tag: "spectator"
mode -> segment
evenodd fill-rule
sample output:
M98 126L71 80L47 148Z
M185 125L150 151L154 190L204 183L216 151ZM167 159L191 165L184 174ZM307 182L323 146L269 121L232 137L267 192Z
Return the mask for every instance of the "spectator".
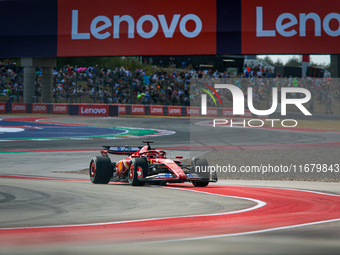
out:
M253 87L254 101L259 102L263 101L268 109L271 103L271 88L275 86L279 89L284 86L304 87L310 90L319 104L325 104L327 114L332 113L333 99L339 97L339 88L337 83L330 79L325 80L321 79L315 80L308 79L298 80L292 77L286 78L276 77L276 74L259 66L244 66L242 75L243 79L227 72L220 72L207 68L198 68L194 70L176 70L175 58L171 57L169 65L175 69L149 72L141 68L131 70L123 66L111 68L105 67L99 69L99 65L82 67L67 65L59 69L54 68L53 73L55 83L54 90L54 96L56 100L64 100L68 102L77 102L90 99L95 103L135 103L180 105L185 106L190 105L190 78L210 78L235 85L241 88L246 95L247 87ZM13 61L0 61L0 91L2 101L14 101L23 95L23 69ZM35 88L35 95L38 102L41 95L41 70L39 67L36 71ZM232 100L231 93L225 90L218 91L227 103ZM309 104L312 109L316 108L314 100ZM192 95L199 98L199 90ZM187 66L189 68L190 59L188 59ZM212 102L208 102L213 106Z

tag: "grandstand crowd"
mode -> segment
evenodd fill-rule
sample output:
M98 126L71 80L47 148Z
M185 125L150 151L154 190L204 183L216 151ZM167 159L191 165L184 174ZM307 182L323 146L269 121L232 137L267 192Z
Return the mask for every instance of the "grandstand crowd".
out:
M113 68L99 68L98 65L85 67L72 66L68 65L59 69L53 68L54 84L54 96L55 102L80 103L100 103L109 104L113 103L128 104L151 104L188 106L193 98L198 98L202 91L196 90L190 92L190 78L206 78L221 79L221 82L236 85L242 89L246 95L247 87L253 87L253 100L266 102L270 107L271 101L271 88L276 87L280 88L284 86L303 87L311 91L313 97L309 107L312 112L315 103L324 104L329 107L327 113L332 113L331 105L336 98L340 99L339 91L340 87L336 79L312 79L308 78L298 79L291 77L284 77L260 66L244 66L242 72L238 75L234 75L227 72L220 72L209 69L202 70L198 68L184 69L178 69L173 61L168 68L160 67L152 73L147 73L142 67L135 70L130 70L122 66ZM23 94L23 68L14 61L0 61L0 89L1 101L13 102L21 102ZM41 101L41 70L36 68L35 93L37 102ZM220 94L226 101L232 101L230 90L221 90Z

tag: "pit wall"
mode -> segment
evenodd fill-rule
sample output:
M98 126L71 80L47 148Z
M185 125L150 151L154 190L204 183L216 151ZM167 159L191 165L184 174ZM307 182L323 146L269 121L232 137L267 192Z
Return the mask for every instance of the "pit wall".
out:
M0 103L0 114L19 113L30 113L53 114L65 114L83 116L109 116L132 115L168 116L200 116L200 107L174 106L148 105L135 105L115 104L111 105L103 104L57 104L35 103ZM208 108L206 117L238 117L233 115L232 114L232 108ZM247 118L258 117L253 115L250 111L246 110L245 115L239 117Z

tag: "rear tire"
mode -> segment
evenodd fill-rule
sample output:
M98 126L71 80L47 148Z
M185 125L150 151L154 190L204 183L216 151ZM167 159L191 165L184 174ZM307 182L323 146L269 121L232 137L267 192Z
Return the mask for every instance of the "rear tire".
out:
M90 178L90 179L92 183L99 184L108 184L113 176L113 171L112 164L110 158L102 156L97 156L91 159L89 170Z
M144 178L147 176L148 172L148 165L145 159L139 158L133 158L130 163L129 169L128 172L128 177L129 183L133 186L144 186L146 182L139 179Z

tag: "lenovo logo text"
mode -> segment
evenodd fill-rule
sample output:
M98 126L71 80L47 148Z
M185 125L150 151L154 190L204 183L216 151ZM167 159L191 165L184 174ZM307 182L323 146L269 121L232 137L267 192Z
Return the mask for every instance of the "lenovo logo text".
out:
M43 111L43 112L47 111L47 106L43 105L34 105L32 110L34 111L32 112Z
M81 107L81 114L106 114L107 110L104 108L87 108Z
M133 107L132 110L133 113L144 113L144 107Z
M174 114L181 114L181 109L175 108L173 109L169 109L169 113Z
M155 107L151 109L151 113L161 113L162 114L163 112L163 108L155 108Z
M202 20L196 14L187 14L183 16L180 14L174 14L170 20L163 14L157 15L156 17L152 15L143 15L136 21L131 15L113 15L113 18L102 15L97 16L92 20L88 31L79 33L78 28L79 21L78 16L78 10L72 10L72 29L71 36L72 40L89 40L93 36L94 38L102 40L110 37L114 39L120 39L120 24L125 21L128 26L127 34L128 38L135 38L135 30L140 37L147 39L154 37L158 32L160 26L165 38L172 38L177 27L179 26L180 33L185 37L190 38L198 37L202 30ZM195 28L192 32L187 30L186 26L189 21L195 23ZM150 31L145 31L143 27L144 23L150 23L152 27Z
M12 111L26 111L26 105L12 105Z
M333 12L328 14L322 19L318 14L313 12L307 13L301 13L297 16L291 13L283 13L277 17L275 25L266 25L267 28L270 27L271 29L264 29L263 24L270 24L270 22L265 16L262 6L256 7L256 37L276 37L277 33L284 37L294 37L292 36L306 37L306 26L307 22L311 22L314 26L314 37L321 37L323 32L329 36L334 37L338 37L340 34L340 14ZM331 23L336 23L336 27L331 25ZM266 10L269 12L271 10Z
M56 112L65 112L66 114L67 110L67 107L65 106L58 106L54 105L53 107L53 111Z

